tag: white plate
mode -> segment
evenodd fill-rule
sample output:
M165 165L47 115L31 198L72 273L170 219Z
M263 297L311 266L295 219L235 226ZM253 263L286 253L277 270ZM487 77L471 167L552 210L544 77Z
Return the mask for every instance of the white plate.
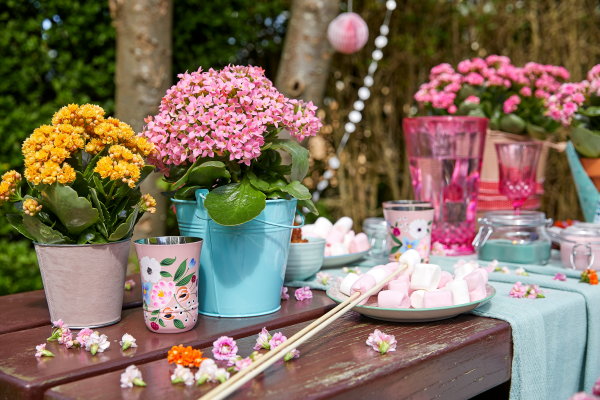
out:
M367 255L368 251L364 251L362 252L353 253L336 256L330 256L324 257L322 268L331 268L344 266L362 259Z
M495 290L490 284L486 285L487 295L483 300L452 306L435 308L419 309L403 309L381 308L376 306L376 297L372 296L366 304L354 306L354 310L363 315L376 319L395 322L423 322L447 319L472 310L489 301L495 294ZM334 302L341 303L349 297L339 292L339 279L335 284L328 289L326 293Z

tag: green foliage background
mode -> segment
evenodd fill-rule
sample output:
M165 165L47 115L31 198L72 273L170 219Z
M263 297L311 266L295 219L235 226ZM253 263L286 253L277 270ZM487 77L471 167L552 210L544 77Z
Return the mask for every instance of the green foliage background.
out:
M58 108L70 103L93 103L104 107L108 114L114 114L115 31L112 25L107 1L37 0L3 0L0 4L0 78L0 173L10 169L22 170L21 142L38 126L48 122ZM287 2L282 0L265 2L242 0L219 1L191 0L176 0L174 4L173 60L175 73L196 69L200 66L217 68L230 63L255 63L272 67L267 74L274 75L285 29ZM32 244L13 230L4 217L0 215L0 295L43 288Z

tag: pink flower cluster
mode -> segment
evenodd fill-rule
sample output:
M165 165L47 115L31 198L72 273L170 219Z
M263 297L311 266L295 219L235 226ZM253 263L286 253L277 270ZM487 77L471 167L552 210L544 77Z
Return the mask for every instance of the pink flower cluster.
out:
M485 58L474 58L461 61L457 66L457 70L447 63L440 64L432 68L429 77L429 82L422 84L414 97L417 102L453 114L457 113L459 103L457 99L460 91L466 84L481 91L493 89L503 90L508 98L504 104L503 110L506 114L516 111L521 101L521 97L529 97L534 96L539 99L546 100L560 88L561 83L569 78L569 73L564 67L534 63L528 63L523 67L515 67L507 56L491 55ZM482 98L470 94L464 102L479 104Z
M313 296L311 289L307 286L303 287L302 287L295 290L294 295L296 299L296 300L301 301L309 299L311 299Z
M543 298L545 297L542 292L538 285L524 285L520 282L516 282L509 293L510 297L517 298L531 298L529 299Z
M288 98L281 94L265 76L262 68L251 66L228 66L220 70L198 71L178 75L179 81L167 91L161 102L157 116L145 118L146 125L140 134L155 145L157 152L150 161L165 173L170 166L196 162L199 157L226 157L248 165L261 154L261 148L265 143L265 135L273 130L287 129L292 136L299 140L315 135L322 125L315 113L317 108L310 102L306 103Z

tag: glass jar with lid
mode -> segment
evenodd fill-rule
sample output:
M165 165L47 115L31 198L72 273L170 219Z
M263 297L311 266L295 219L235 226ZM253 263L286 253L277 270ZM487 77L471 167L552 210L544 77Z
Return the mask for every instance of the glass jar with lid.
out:
M551 242L547 229L552 223L552 219L546 217L543 212L531 211L521 211L518 215L511 211L494 211L486 213L483 218L479 219L480 229L473 242L479 259L488 261L497 260L503 262L529 264L546 264L550 258Z
M560 246L561 260L564 267L582 270L589 268L596 269L600 267L600 224L592 223L578 222L564 229L554 227L550 229L550 235Z
M370 243L370 249L368 255L371 258L382 262L386 262L388 254L386 245L387 229L385 218L366 218L362 223L363 232L368 236Z

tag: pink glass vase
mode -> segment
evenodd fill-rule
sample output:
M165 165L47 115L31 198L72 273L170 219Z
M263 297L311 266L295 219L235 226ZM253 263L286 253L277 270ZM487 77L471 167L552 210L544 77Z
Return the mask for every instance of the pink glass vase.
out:
M521 207L530 196L535 193L536 187L536 172L542 146L541 142L518 142L516 143L498 143L495 145L498 156L499 180L499 191L506 196L511 202L516 214L520 212Z
M431 117L404 118L403 125L413 187L417 200L430 202L435 209L432 233L432 242L441 242L447 255L463 255L475 253L472 244L475 232L477 198L484 145L488 122L486 118L459 116L435 116Z

